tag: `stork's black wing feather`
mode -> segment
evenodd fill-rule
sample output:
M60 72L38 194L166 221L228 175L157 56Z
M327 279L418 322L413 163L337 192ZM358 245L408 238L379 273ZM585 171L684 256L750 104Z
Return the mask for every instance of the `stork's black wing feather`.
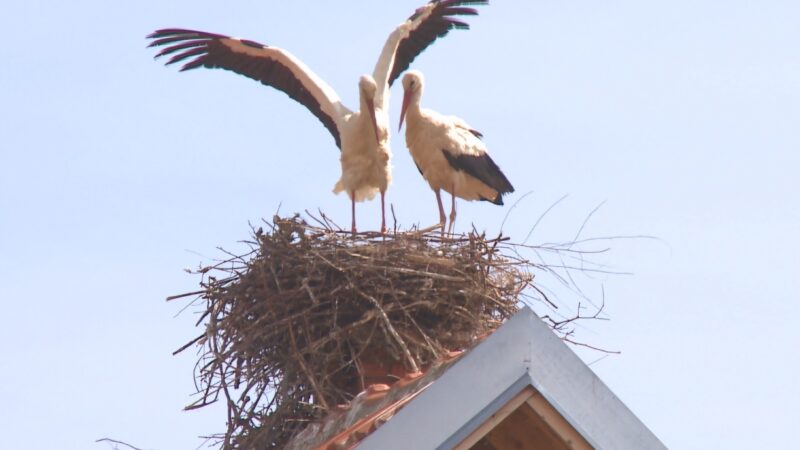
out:
M147 36L152 41L148 47L167 46L156 54L156 58L163 56L172 56L166 63L168 65L188 60L182 67L181 72L201 67L226 69L243 75L284 92L290 97L303 105L322 122L334 137L337 147L341 148L341 140L336 118L341 107L339 100L333 90L291 54L281 49L264 45L253 41L238 39L218 34L182 29L161 29Z
M454 169L465 172L477 179L498 192L498 199L502 194L514 192L514 188L498 166L491 158L487 152L479 155L460 154L456 155L444 148L442 151L447 161ZM496 203L496 200L488 200Z
M469 29L469 24L453 18L457 16L473 16L479 14L475 8L464 7L471 5L487 5L489 0L433 0L410 17L409 22L419 22L413 25L407 37L401 40L395 53L394 64L387 82L390 86L410 65L414 60L418 56L439 37L444 37L451 29Z

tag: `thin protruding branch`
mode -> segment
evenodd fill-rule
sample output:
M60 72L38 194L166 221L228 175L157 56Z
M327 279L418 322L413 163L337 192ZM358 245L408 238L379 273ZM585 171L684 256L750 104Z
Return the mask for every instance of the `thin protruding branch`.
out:
M103 438L95 441L97 443L106 442L104 443L109 443L114 449L118 449L117 445L122 445L129 448L129 449L136 450L143 450L139 448L127 443L113 439L109 438Z

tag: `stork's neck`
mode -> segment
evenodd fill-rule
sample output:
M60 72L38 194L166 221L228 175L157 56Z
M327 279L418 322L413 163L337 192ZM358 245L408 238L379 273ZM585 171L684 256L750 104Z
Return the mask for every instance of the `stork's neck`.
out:
M406 114L407 121L414 121L421 116L421 91L416 91L411 94Z
M367 96L364 92L360 92L359 99L360 104L359 111L361 115L366 117L368 113L368 109L369 109Z
M374 104L375 99L372 99L362 91L360 94L360 109L358 115L358 125L364 133L368 133L373 138L376 132L378 142L388 142L389 137L388 130L388 115L384 109L379 105ZM373 126L372 118L373 114L375 118L375 125L377 128L377 133Z

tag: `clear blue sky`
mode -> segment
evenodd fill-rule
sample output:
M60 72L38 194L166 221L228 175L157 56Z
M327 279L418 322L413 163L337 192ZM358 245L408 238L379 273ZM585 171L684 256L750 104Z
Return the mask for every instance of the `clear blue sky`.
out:
M795 378L800 366L799 238L800 98L800 4L796 1L629 1L515 2L496 0L472 20L472 31L454 33L422 54L414 66L428 77L423 105L462 117L485 134L491 153L518 190L508 204L533 191L513 212L505 231L520 240L548 205L569 194L531 239L535 242L571 239L592 207L607 201L586 228L586 236L648 234L664 241L618 241L604 262L636 275L603 279L610 322L588 324L579 331L584 340L623 352L591 367L670 448L784 448L795 439L800 387ZM0 21L5 37L0 46L0 294L5 319L0 327L0 415L4 448L107 448L92 441L107 435L149 449L189 449L201 444L196 436L224 429L221 410L185 413L180 408L191 401L193 354L171 357L171 352L196 334L191 313L174 318L182 305L164 303L165 296L194 289L197 280L181 271L220 255L217 246L236 249L236 241L247 237L248 223L283 212L322 208L342 223L349 221L348 201L330 192L339 174L337 149L316 119L282 94L229 72L201 70L180 74L153 61L143 36L159 27L186 27L240 36L289 49L327 80L347 103L355 106L358 74L370 72L388 32L421 4L421 0L321 2L233 1L46 2L33 0L6 4ZM393 138L395 181L388 195L402 224L431 224L437 216L434 198L412 164L401 135ZM496 232L509 207L461 203L460 223ZM358 205L362 228L375 229L380 215L377 202ZM393 90L392 118L396 124L401 91Z

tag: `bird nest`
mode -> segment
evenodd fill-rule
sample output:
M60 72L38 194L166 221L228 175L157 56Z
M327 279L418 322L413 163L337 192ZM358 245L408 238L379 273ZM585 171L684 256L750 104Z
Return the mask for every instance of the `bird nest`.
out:
M223 448L280 448L309 422L322 418L332 407L349 402L363 387L365 365L402 366L407 373L423 370L446 352L470 347L477 337L490 332L515 313L533 284L532 263L504 254L505 237L491 239L476 233L455 237L442 236L439 232L396 232L385 235L364 233L353 236L332 225L324 216L314 226L297 217L285 219L276 217L266 230L254 231L248 252L200 269L202 290L172 298L196 295L201 308L202 334L176 352L198 345L200 356L196 369L199 399L186 409L196 409L224 399L228 415L226 434L216 436Z

